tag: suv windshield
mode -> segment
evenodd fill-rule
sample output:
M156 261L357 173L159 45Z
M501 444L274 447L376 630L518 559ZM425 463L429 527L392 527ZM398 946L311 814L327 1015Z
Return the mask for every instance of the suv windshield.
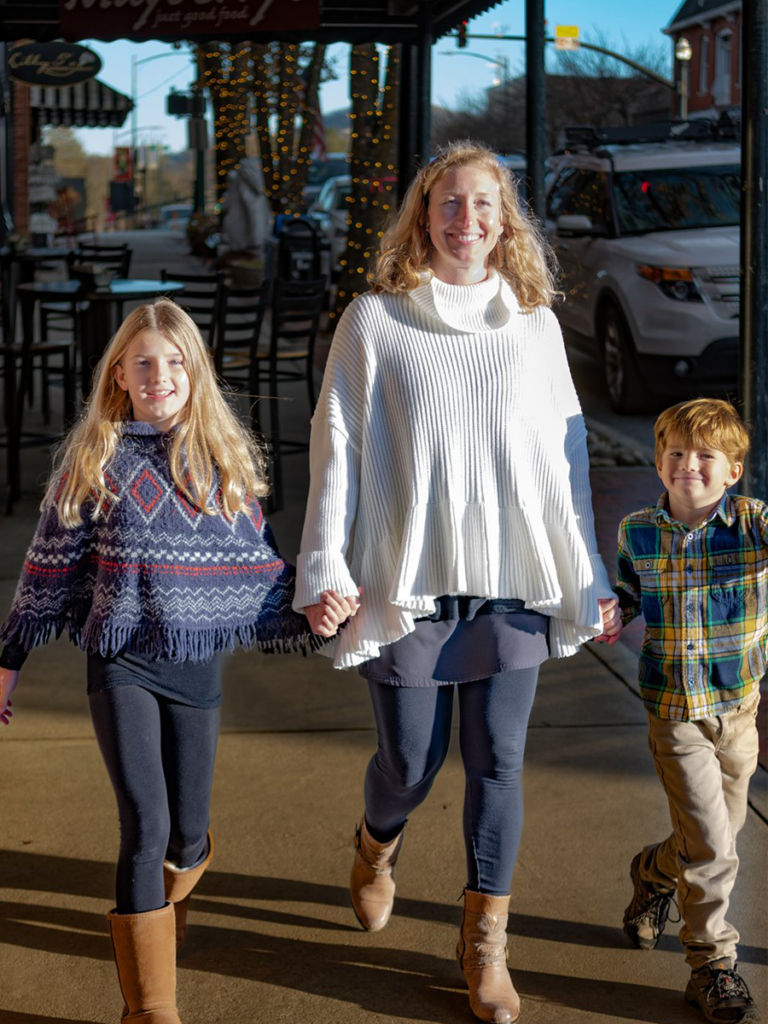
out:
M720 165L710 167L651 170L616 173L614 177L614 200L622 235L656 231L694 229L738 225L740 206L740 169L738 165Z

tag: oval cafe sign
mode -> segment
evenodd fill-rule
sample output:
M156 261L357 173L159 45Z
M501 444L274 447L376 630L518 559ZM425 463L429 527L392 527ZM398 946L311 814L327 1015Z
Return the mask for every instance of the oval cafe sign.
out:
M77 44L60 42L30 43L18 45L11 50L8 55L9 76L17 81L30 86L71 86L93 78L101 68L102 63L98 55L86 48Z

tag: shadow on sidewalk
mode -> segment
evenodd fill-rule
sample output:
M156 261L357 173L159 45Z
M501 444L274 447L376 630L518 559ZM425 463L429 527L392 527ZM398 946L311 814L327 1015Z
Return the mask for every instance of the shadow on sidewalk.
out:
M0 1007L0 1020L2 1020L2 1024L53 1024L83 1024L82 1018L77 1020L62 1017L58 1015L52 1016L46 1016L21 1012L4 1010Z

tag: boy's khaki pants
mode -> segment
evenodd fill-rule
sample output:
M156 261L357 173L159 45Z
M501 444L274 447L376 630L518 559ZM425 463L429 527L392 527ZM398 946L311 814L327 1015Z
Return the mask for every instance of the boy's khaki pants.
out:
M668 798L674 833L662 842L643 849L640 876L645 881L676 891L683 923L679 936L686 949L686 960L694 970L711 961L727 957L735 960L739 933L725 918L738 867L735 838L746 820L749 779L756 769L758 752L757 711L760 695L757 688L730 714L688 722L664 720L648 713L650 747L656 770Z

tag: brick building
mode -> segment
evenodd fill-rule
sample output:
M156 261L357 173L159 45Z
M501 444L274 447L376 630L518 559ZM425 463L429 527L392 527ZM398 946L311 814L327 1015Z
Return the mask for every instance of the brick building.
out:
M691 43L692 57L689 63L688 98L688 109L690 117L716 117L721 111L741 107L742 58L741 49L742 0L684 0L664 31L671 39L673 47L682 35ZM675 76L678 81L681 74L680 62L675 61Z

